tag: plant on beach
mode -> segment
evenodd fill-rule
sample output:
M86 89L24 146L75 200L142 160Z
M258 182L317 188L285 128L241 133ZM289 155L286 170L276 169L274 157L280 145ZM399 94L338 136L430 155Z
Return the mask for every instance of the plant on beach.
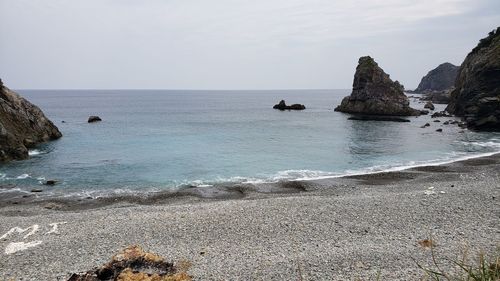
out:
M456 271L452 272L449 270L444 270L441 264L443 262L438 262L434 249L434 245L431 243L430 250L431 248L432 267L425 267L416 262L418 267L424 271L425 275L423 280L446 281L500 281L500 249L497 248L495 254L492 256L488 256L482 252L480 252L477 259L471 265L467 249L465 249L461 260L442 259L446 262L455 267Z

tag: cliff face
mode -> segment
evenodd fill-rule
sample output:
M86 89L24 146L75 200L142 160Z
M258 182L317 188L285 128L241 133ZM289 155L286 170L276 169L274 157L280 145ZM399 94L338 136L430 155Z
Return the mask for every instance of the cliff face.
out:
M450 63L443 63L436 68L430 71L427 75L423 77L415 92L418 92L441 91L449 89L453 87L458 73L459 67L454 65Z
M420 111L409 107L409 101L404 92L404 88L399 82L391 80L388 74L385 73L371 57L367 56L359 59L354 78L352 94L344 98L339 106L335 110L340 112L376 115L411 116L420 115Z
M446 110L458 116L464 117L468 127L479 130L485 130L500 131L500 27L494 31L490 32L489 36L481 40L479 44L469 53L460 68L459 72L455 85L455 89L451 94L451 100Z
M0 162L4 162L12 160L19 160L28 158L28 149L35 146L40 143L60 138L62 135L58 129L43 113L39 108L6 87L3 84L0 79Z

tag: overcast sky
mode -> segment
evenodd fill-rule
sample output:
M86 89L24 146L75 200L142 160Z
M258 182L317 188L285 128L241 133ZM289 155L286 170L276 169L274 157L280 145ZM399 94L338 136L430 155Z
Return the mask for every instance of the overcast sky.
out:
M0 76L8 87L20 89L74 89L265 89L317 89L350 88L358 58L370 54L392 78L400 81L408 88L416 87L422 76L441 63L446 61L459 65L470 50L490 31L500 25L500 0L492 0L134 0L0 0Z

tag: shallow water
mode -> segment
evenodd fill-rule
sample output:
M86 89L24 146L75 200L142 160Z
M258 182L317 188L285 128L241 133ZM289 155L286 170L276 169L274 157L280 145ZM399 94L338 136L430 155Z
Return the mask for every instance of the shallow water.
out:
M14 184L16 189L30 190L46 179L58 179L61 183L45 190L60 194L144 191L176 188L183 185L203 186L226 182L257 182L287 179L309 179L395 169L429 163L437 163L500 151L500 134L464 131L455 125L442 125L444 121L452 118L438 118L442 123L433 123L430 116L410 117L411 123L363 121L348 120L349 115L332 111L343 97L349 94L349 90L236 91L187 91L115 90L49 91L19 90L21 94L41 108L63 133L63 139L45 144L30 152L31 159L0 166L0 184ZM308 108L304 111L280 111L271 109L281 98L290 103L303 103ZM86 122L89 115L99 115L104 122L90 124ZM413 107L422 108L424 104L413 101ZM427 122L431 124L427 129L419 128ZM445 105L437 105L436 111L444 109ZM442 133L436 132L436 128L444 128Z

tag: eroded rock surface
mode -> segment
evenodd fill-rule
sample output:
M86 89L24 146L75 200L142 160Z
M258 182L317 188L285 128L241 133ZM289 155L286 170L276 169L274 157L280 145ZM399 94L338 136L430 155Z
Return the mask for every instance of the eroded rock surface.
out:
M478 130L496 131L500 131L500 26L494 31L490 32L486 38L480 40L479 44L468 54L461 66L459 72L455 85L455 89L451 94L451 100L446 110L451 113L464 118L468 127Z
M40 109L13 91L3 85L0 78L0 162L6 162L12 160L20 160L29 158L28 149L34 147L39 144L48 141L60 138L62 135L58 129L43 113Z

